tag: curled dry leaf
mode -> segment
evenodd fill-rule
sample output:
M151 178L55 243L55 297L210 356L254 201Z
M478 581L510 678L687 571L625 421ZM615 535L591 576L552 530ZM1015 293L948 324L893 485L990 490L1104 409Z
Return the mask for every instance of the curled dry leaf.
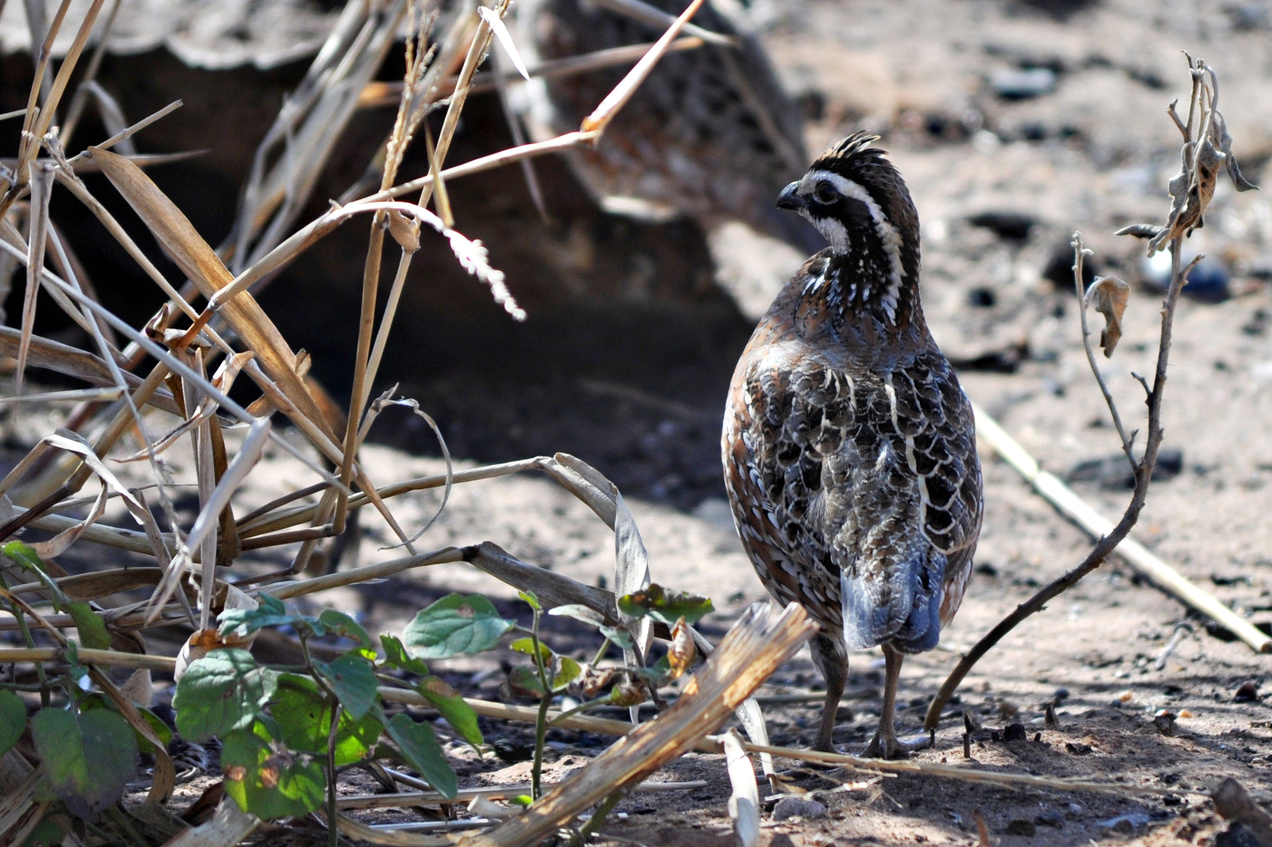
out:
M397 210L389 210L388 215L388 226L390 233L402 249L409 253L415 253L420 248L420 225L418 219L408 217Z
M677 620L672 629L672 638L668 652L668 657L672 679L678 679L688 670L696 657L696 648L688 625L683 616Z
M648 695L645 687L629 678L628 682L620 683L611 690L610 704L621 707L633 707L638 706L646 700Z
M1163 229L1161 226L1144 223L1132 224L1117 230L1114 234L1120 236L1126 235L1142 239L1154 239Z
M1084 299L1084 306L1093 307L1105 317L1106 324L1101 333L1100 344L1106 357L1111 356L1121 336L1121 321L1129 298L1130 288L1127 283L1117 277L1100 277L1095 280L1087 290Z
M588 664L582 664L581 672L576 684L580 692L589 699L596 697L613 683L620 671L611 667L601 668Z
M500 820L510 818L523 812L522 808L499 803L483 795L478 795L471 800L467 807L470 815Z
M1148 252L1150 256L1165 247L1171 240L1188 236L1196 228L1203 226L1204 213L1212 198L1221 170L1226 170L1237 191L1245 191L1258 188L1242 175L1232 148L1232 139L1226 128L1226 122L1218 107L1218 82L1216 74L1203 60L1189 58L1193 84L1188 123L1182 121L1175 115L1173 103L1170 111L1185 138L1181 153L1181 171L1167 184L1172 201L1166 224L1153 235L1147 235L1146 225L1125 228L1118 233L1149 238Z
M223 636L215 627L193 632L179 651L173 673L174 681L179 681L192 663L206 656L215 649L234 648L249 649L255 638L255 634L245 637L231 634Z

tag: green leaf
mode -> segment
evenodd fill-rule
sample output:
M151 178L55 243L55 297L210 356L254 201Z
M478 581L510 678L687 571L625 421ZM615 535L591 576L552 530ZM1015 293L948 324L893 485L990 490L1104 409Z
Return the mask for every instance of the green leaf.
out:
M302 816L318 808L324 800L326 781L323 769L313 756L293 753L275 741L264 722L259 720L250 727L236 730L225 736L220 757L225 790L243 810L265 819Z
M513 651L529 655L533 657L535 652L535 639L528 637L524 637L513 641L509 646ZM546 666L550 665L553 659L555 654L547 645L541 641L537 643L540 661Z
M27 722L26 709L22 699L12 691L6 690L0 690L0 755L10 749L22 735Z
M325 755L328 745L331 709L327 698L312 679L295 674L281 674L270 712L277 724L280 739L291 750L308 753ZM360 761L375 743L381 732L381 723L374 709L357 719L341 708L335 741L335 759L337 767Z
M314 620L298 614L288 614L284 603L268 594L261 594L257 597L260 607L253 609L226 609L218 615L219 633L223 636L235 635L245 637L263 628L288 626L312 628L306 625Z
M173 736L172 729L166 724L154 713L150 709L138 706L137 710L157 737L165 746L171 741ZM82 714L94 710L103 709L113 711L118 711L108 697L100 693L90 693L79 699L76 706ZM140 751L144 753L154 754L154 745L130 724L135 735Z
M643 668L635 668L632 672L638 677L645 681L651 689L661 688L672 680L670 663L668 657L664 655L654 665Z
M358 642L361 647L368 648L374 648L374 642L363 627L347 614L333 609L326 609L318 617L318 622L328 630L342 637Z
M277 684L277 674L256 664L250 653L241 649L228 648L216 650L190 664L178 684L173 703L178 731L186 740L199 741L212 736L222 736L231 731L248 726L260 714L273 695Z
M524 590L518 592L518 597L528 604L535 611L542 611L542 607L534 591Z
M426 664L422 661L408 655L405 647L399 639L394 636L381 634L380 639L385 656L384 662L403 671L420 676L427 676L430 672Z
M20 566L33 571L38 579L46 588L49 592L55 609L61 611L70 600L53 578L49 575L45 564L40 558L33 548L19 541L10 541L0 547L0 553L7 557Z
M625 614L637 617L649 616L668 625L673 625L681 617L691 624L713 611L711 599L685 592L668 592L656 583L652 583L641 591L619 597L617 603L619 610Z
M22 847L59 847L65 843L66 836L70 835L75 826L69 814L64 812L59 813L50 809L50 813L45 815L22 843Z
M47 575L47 571L43 562L33 548L19 541L10 541L0 547L0 553L9 558L19 565L43 574Z
M390 721L387 728L389 737L395 742L409 766L416 770L433 788L449 799L457 796L457 778L436 741L431 728L427 723L418 723L403 713L398 713Z
M531 695L542 697L545 693L537 671L531 667L523 666L512 667L508 674L509 682L514 688L518 688Z
M136 708L146 722L155 736L166 746L173 739L173 731L160 717L148 708L142 707ZM140 747L144 752L153 753L153 744L134 729Z
M105 623L101 616L93 610L89 603L81 601L67 603L64 610L70 614L79 633L81 646L92 649L109 649L111 642Z
M630 649L634 647L634 642L631 633L621 628L607 626L603 626L599 628L602 635L607 638L621 649Z
M355 719L361 718L378 700L377 679L371 662L356 654L344 654L329 663L320 661L314 661L314 668L327 680L344 709Z
M79 662L79 643L73 640L68 640L65 647L66 659L68 666L68 674L78 683L88 676L89 670Z
M483 738L479 729L477 715L456 690L436 676L426 676L415 689L431 703L464 740L475 747L483 743Z
M135 772L138 750L134 734L125 719L116 712L103 709L81 714L61 709L45 708L36 713L30 721L33 743L45 766L45 778L56 795L64 802L71 813L80 818L94 820L100 811L121 799L128 781Z
M554 692L564 690L572 682L580 676L582 669L577 661L567 656L559 658L559 667L553 678L552 686Z
M514 626L513 622L500 618L491 601L479 595L462 596L458 594L451 594L418 613L403 632L403 642L411 655L421 659L444 658L464 653L470 654L485 651L496 646L500 637Z
M548 615L569 617L584 623L597 627L602 626L605 622L604 616L590 607L579 604L567 604L549 609Z

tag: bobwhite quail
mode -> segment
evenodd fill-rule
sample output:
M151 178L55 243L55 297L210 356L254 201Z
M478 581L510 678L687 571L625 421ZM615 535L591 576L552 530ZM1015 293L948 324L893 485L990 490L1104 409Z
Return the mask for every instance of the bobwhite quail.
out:
M801 112L782 87L759 41L708 2L693 18L696 26L735 39L734 47L712 44L666 55L612 123L596 149L570 151L567 159L576 175L608 208L653 218L687 215L709 230L727 220L740 220L759 232L788 241L801 249L817 249L806 225L773 209L772 196L786 183L786 175L806 163ZM537 60L563 59L617 47L655 41L667 28L659 19L639 20L616 3L597 0L523 0L518 9L523 53ZM539 79L528 85L525 109L531 129L538 138L575 130L631 68L621 65L574 75ZM682 12L688 0L646 0L645 5L674 17Z
M926 327L919 296L919 220L900 173L872 143L878 139L858 132L827 150L800 179L780 192L777 208L797 211L829 241L783 288L759 324L733 373L722 439L726 483L737 530L764 585L780 602L799 601L822 628L811 644L814 661L827 682L825 709L815 747L830 751L836 711L846 681L849 652L881 644L887 665L880 725L865 754L892 758L905 753L894 726L896 692L903 655L932 649L959 606L967 584L982 518L982 488L971 407L951 368Z

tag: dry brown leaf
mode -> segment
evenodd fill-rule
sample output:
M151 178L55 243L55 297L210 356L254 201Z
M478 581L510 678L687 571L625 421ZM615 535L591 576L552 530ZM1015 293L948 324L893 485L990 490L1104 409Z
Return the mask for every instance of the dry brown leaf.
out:
M1084 297L1084 306L1089 306L1094 308L1105 317L1106 327L1101 331L1100 344L1106 357L1111 356L1122 334L1121 321L1129 299L1130 288L1127 283L1117 277L1099 277L1089 286Z
M387 213L389 232L402 249L409 253L413 253L419 250L420 244L420 225L418 219L407 217L397 210L392 210Z
M689 627L682 616L676 622L671 631L672 639L667 652L672 678L677 680L689 669L696 657L696 648Z

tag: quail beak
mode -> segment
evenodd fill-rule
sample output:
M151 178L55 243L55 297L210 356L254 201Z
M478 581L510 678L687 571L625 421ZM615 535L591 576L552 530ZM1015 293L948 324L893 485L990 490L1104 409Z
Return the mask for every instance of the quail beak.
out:
M780 209L785 209L797 211L806 208L806 202L797 192L800 183L797 181L789 184L780 193L776 202L776 207Z

